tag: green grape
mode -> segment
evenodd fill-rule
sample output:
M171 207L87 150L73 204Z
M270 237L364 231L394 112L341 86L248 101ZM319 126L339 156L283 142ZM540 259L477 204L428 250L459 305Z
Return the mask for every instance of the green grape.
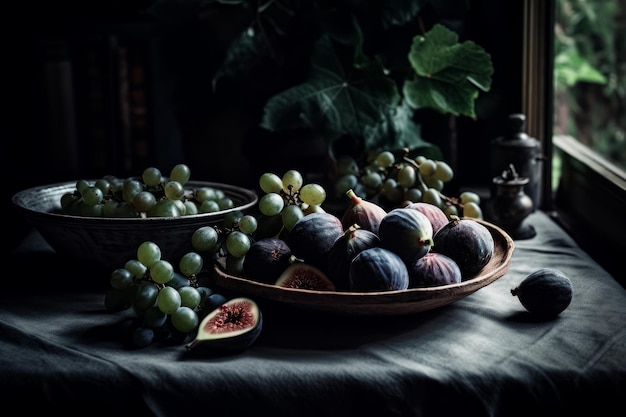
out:
M464 218L465 217L469 217L479 219L483 219L483 215L482 211L480 207L477 203L471 201L464 204L463 205L463 209L462 209Z
M200 205L198 209L199 214L200 213L211 213L220 211L220 207L216 200L204 200Z
M363 185L371 189L376 190L382 186L383 182L383 177L378 172L372 171L368 171L360 177L360 180Z
M174 268L172 264L168 261L163 259L159 259L153 263L150 267L150 275L153 281L160 284L164 284L168 282L173 278L174 274Z
M80 207L80 215L86 217L102 217L103 210L101 204L98 204L91 206L88 205L83 202L83 203Z
M423 177L429 177L433 175L436 169L436 162L430 159L427 159L425 160L419 164L419 172L422 176Z
M229 209L234 207L234 201L229 197L224 196L218 199L217 202L220 209L220 210L224 210Z
M105 194L109 193L111 190L111 183L107 180L103 178L101 179L96 180L94 185L98 188Z
M459 198L461 203L464 204L471 202L478 204L480 204L481 198L480 200L480 196L477 193L469 191L465 191L460 194Z
M180 163L174 166L171 170L169 177L170 181L175 181L179 183L184 186L189 181L190 177L190 168L185 164Z
M199 291L195 288L191 286L184 286L177 289L181 297L181 305L194 309L200 304L201 299L201 295Z
M442 161L436 161L436 167L432 177L441 181L445 183L451 181L454 175L453 170L446 162Z
M420 189L416 188L410 188L405 191L404 199L413 202L418 202L422 201L423 195L422 191Z
M291 230L294 224L303 217L306 216L300 206L293 204L295 205L289 205L284 208L281 214L282 218L282 222L284 226L287 230Z
M147 217L178 217L183 215L181 208L182 201L176 200L167 199L159 199L156 203L146 214Z
M215 248L218 241L218 234L217 230L213 227L209 226L202 226L194 231L191 237L191 243L193 248L198 251L202 252L211 251Z
M164 188L164 192L166 197L171 200L181 200L184 196L185 192L184 187L180 182L174 180L170 180L165 184Z
M243 215L239 220L239 230L246 234L251 235L255 232L258 226L258 221L254 216L250 215Z
M133 179L128 179L124 180L122 184L122 200L131 204L136 194L144 190L144 185L140 181Z
M81 179L77 181L75 187L78 192L82 195L83 194L85 189L91 186L90 182L89 181L84 179Z
M416 180L416 173L414 168L410 165L405 165L397 172L397 182L399 186L406 188L410 188L415 184Z
M347 191L356 187L358 183L358 179L356 175L352 174L345 174L340 177L335 183L335 191L337 196L343 196Z
M287 171L282 177L283 191L289 194L292 194L299 191L303 184L303 178L300 172L292 169Z
M359 173L359 168L358 164L354 158L350 156L342 156L337 159L336 165L337 167L337 175L340 176L351 175L356 177Z
M211 187L208 187L204 186L206 187L201 187L197 188L194 192L194 196L196 200L200 203L201 203L207 200L215 200L217 199L217 195L215 189Z
M279 214L283 210L285 203L282 196L277 193L268 193L261 197L258 203L258 209L262 214L267 216L271 216Z
M113 199L109 199L103 206L103 216L106 217L116 217L117 210L120 203Z
M449 204L451 205L446 205L444 209L444 213L450 218L452 216L458 216L459 214L458 209L455 205Z
M431 177L423 177L424 183L429 187L437 190L440 191L444 188L444 182L439 179L438 179L433 176L429 176Z
M137 193L133 199L132 202L133 205L138 212L147 212L155 206L157 202L155 195L151 192L147 191L142 191Z
M428 203L432 204L441 208L443 205L443 201L440 194L438 190L433 188L429 188L423 192L423 194L422 201Z
M146 309L143 313L142 318L142 322L143 326L153 329L158 328L164 325L167 319L167 314L163 313L158 307L154 306Z
M226 248L231 255L236 257L240 257L245 256L251 246L251 242L249 236L244 233L240 231L231 231L226 238Z
M147 267L151 267L155 262L161 259L161 250L159 246L155 243L151 241L145 241L138 246L137 253L137 258L141 263Z
M101 189L94 186L89 186L83 189L82 195L83 201L87 206L94 206L101 203L104 197L103 193Z
M300 192L300 199L305 203L312 206L321 205L325 201L326 197L326 192L324 188L320 185L315 183L310 183L301 187Z
M142 176L142 182L149 187L154 187L160 184L162 180L162 173L158 168L154 167L148 167L143 171Z
M402 187L399 187L396 180L392 178L387 178L384 183L381 191L385 198L393 203L398 203L402 200L404 195Z
M226 229L233 229L237 228L240 220L244 215L243 211L239 210L231 212L230 212L225 215L223 220L223 224Z
M146 281L139 284L134 294L132 301L132 306L134 310L138 312L142 312L146 310L146 309L155 305L157 297L159 291L155 284Z
M65 211L69 210L69 209L73 203L74 204L77 200L78 201L79 197L70 192L69 192L62 194L60 201L62 209Z
M159 291L156 300L156 305L163 313L168 314L172 314L181 307L181 298L180 294L177 289L172 287L166 286Z
M203 264L203 260L202 256L195 252L188 252L182 256L179 262L179 269L181 273L187 277L190 277L198 274L202 270Z
M137 259L131 259L126 262L124 266L125 269L131 272L132 276L136 279L140 279L144 277L147 271L147 267Z
M131 202L121 201L123 202L118 202L117 206L116 204L115 210L114 217L138 217L138 213L136 211L134 207Z
M395 157L392 152L388 151L383 151L377 155L375 160L378 166L385 168L391 167L395 162Z
M260 176L259 185L263 192L267 194L272 193L279 193L283 188L283 183L281 178L277 175L273 173L265 173Z
M130 287L133 282L133 276L132 272L124 268L118 268L113 271L110 276L110 284L112 288L119 289L124 289Z
M171 314L171 322L174 328L178 331L182 333L188 333L196 329L199 323L199 319L197 314L194 310L186 306L182 306Z
M198 214L198 207L193 201L187 200L184 202L185 210L185 214L183 215L193 215Z
M428 158L422 155L419 155L415 157L414 160L416 162L418 166L422 163L428 159Z

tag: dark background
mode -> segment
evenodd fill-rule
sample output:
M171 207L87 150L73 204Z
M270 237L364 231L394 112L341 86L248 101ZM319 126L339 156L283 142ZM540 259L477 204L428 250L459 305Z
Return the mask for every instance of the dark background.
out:
M87 5L36 1L25 4L7 6L3 15L3 120L0 132L5 148L2 153L4 174L3 203L10 210L10 198L14 193L27 187L112 173L120 176L137 175L150 164L165 171L178 162L189 163L194 179L232 183L255 188L259 167L269 171L284 169L277 164L306 164L310 154L293 156L290 161L276 155L284 138L267 135L250 135L249 116L221 103L212 95L210 80L224 51L220 45L208 43L205 28L190 26L164 30L141 13L149 1L91 3ZM67 126L60 103L50 102L51 84L45 80L47 65L69 59L73 63L76 56L62 47L64 41L79 43L112 35L151 45L153 54L147 83L150 109L148 133L153 143L146 157L127 166L113 156L101 165L92 163L94 145L84 133L81 115L85 105L79 98L81 87L75 87L75 140L69 144L62 126ZM477 107L490 117L473 121L463 117L456 120L456 130L450 131L448 118L436 117L423 127L425 135L444 150L456 173L456 187L488 186L491 179L489 168L490 141L503 133L505 119L511 113L521 112L521 80L522 36L521 1L505 5L496 0L472 1L473 13L466 19L468 35L491 54L495 71L491 91L478 100ZM14 211L5 211L5 224L12 247L28 231L28 224ZM97 144L115 156L116 145L112 142ZM81 71L77 68L72 72L73 82L80 86ZM107 129L116 129L116 120L112 117ZM62 97L62 91L56 91L57 97Z

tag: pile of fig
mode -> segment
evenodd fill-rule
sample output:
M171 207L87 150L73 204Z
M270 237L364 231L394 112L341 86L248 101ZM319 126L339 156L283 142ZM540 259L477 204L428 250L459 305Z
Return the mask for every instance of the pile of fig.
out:
M363 199L348 191L351 204L340 217L322 210L306 214L296 222L290 230L271 237L262 237L253 242L243 261L242 274L246 279L287 288L320 291L373 292L405 290L411 288L451 285L473 278L488 264L494 253L494 241L490 232L483 224L470 218L449 217L437 206L426 203L413 203L387 211L374 202Z

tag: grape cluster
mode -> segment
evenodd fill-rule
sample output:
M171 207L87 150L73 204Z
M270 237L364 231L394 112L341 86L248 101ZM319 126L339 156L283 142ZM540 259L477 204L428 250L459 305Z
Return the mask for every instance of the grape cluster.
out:
M304 180L302 174L297 170L292 169L285 172L281 178L276 173L266 173L262 174L259 180L259 185L265 194L260 199L258 205L258 209L263 216L269 217L280 216L282 225L288 232L298 220L308 213L324 211L322 204L326 198L326 191L322 185L314 183L310 183L304 184Z
M373 154L361 168L354 158L347 156L339 158L337 162L337 178L334 184L337 195L343 195L349 190L353 190L360 197L366 199L379 199L391 206L398 206L408 202L426 202L439 207L449 216L462 216L483 219L483 214L480 205L480 197L477 193L470 191L464 191L457 197L446 196L443 192L444 186L453 179L454 175L453 169L444 161L431 159L421 155L410 157L408 150L404 149L401 155L397 156L391 151L386 150Z
M149 167L145 169L140 177L119 178L111 175L107 175L94 181L81 179L76 182L76 189L72 192L65 193L61 198L61 209L63 213L82 216L95 217L175 217L194 214L215 212L232 208L235 203L223 191L212 187L204 186L193 189L187 187L191 175L190 168L186 165L181 163L174 166L171 170L169 176L164 176L157 167Z

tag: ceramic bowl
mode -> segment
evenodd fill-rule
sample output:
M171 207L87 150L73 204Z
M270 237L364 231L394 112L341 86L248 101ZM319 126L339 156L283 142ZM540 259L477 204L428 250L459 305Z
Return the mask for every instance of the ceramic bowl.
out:
M99 267L112 270L123 266L129 259L135 259L138 246L143 242L148 240L157 243L161 249L163 258L170 260L180 259L182 255L191 249L191 234L201 226L221 224L227 214L238 210L245 212L254 207L258 200L257 194L251 190L227 184L197 181L189 181L185 187L193 189L203 186L212 187L222 191L235 202L232 208L215 212L176 217L120 218L84 217L62 214L60 201L62 194L75 191L76 181L31 187L17 193L12 198L12 203L39 232L46 241L58 254L87 262L92 262Z

